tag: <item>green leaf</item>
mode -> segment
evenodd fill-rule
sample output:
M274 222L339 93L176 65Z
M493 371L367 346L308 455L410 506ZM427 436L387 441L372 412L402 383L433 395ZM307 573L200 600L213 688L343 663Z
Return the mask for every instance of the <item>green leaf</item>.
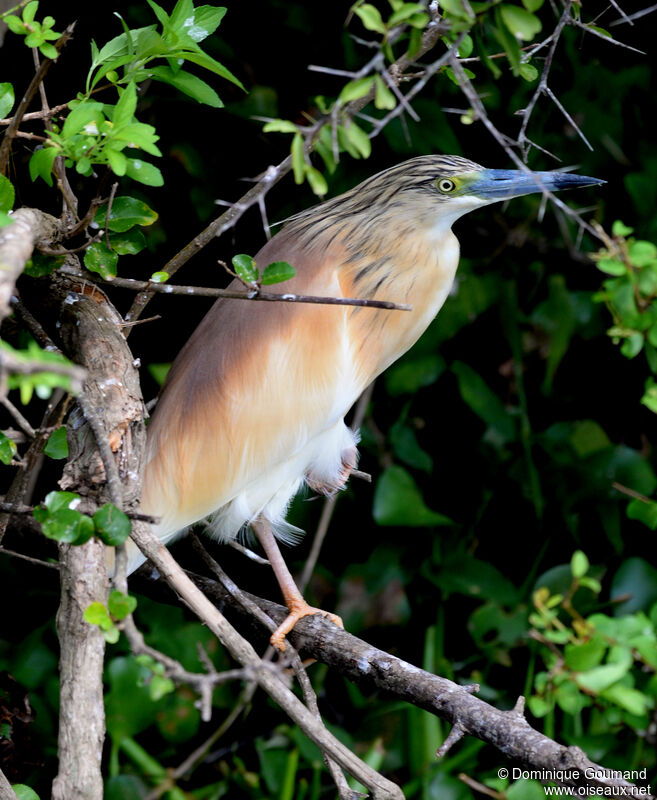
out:
M610 663L603 665L594 667L588 670L576 673L575 680L579 687L594 693L598 694L616 683L627 674L631 667L632 660L628 650L628 658L616 663Z
M158 675L153 675L149 683L149 695L153 701L157 701L166 695L172 693L175 689L175 685L172 679Z
M158 218L158 214L146 204L135 198L127 196L121 196L114 199L107 225L110 231L122 233L137 225L142 226L148 226L154 223ZM107 212L107 204L103 204L95 214L94 223L100 227L105 227Z
M22 18L24 22L28 24L33 22L39 5L38 0L31 0L31 2L28 2L25 6L22 13Z
M116 547L124 542L130 534L131 530L131 525L130 520L125 513L112 504L108 502L94 513L93 520L98 537L107 545Z
M28 32L21 19L15 15L8 15L3 18L3 20L7 25L10 31L16 34L23 35Z
M25 265L24 273L32 277L41 277L49 275L61 266L65 260L65 256L47 256L34 249L29 261Z
M205 33L204 38L213 33L220 24L227 11L226 7L216 7L208 5L204 5L194 9L194 19L195 25L199 34L202 29Z
M86 608L83 614L83 618L87 623L100 626L102 628L108 628L113 625L112 621L109 616L108 611L104 604L98 601L94 601Z
M414 394L421 388L433 384L443 372L446 366L444 359L436 353L409 353L390 367L384 374L387 390L390 395L397 396L407 393Z
M616 259L604 258L596 262L597 268L603 272L610 275L619 276L625 275L627 272L627 268L624 263Z
M14 441L1 432L0 433L0 460L2 463L7 465L11 463L14 455L17 451L17 447Z
M652 698L636 689L622 685L614 685L603 691L601 695L603 698L610 701L632 714L638 716L642 716L650 709L654 707L654 702Z
M612 235L616 237L626 237L630 235L634 232L634 228L629 227L625 225L621 220L615 220L612 225Z
M631 359L637 356L643 348L644 342L644 334L639 332L634 332L624 340L621 346L621 352L626 358Z
M228 80L244 90L244 87L240 80L233 75L228 69L205 53L200 50L191 52L187 50L182 50L169 53L169 58L186 60L196 64Z
M480 418L492 429L502 442L513 441L516 437L516 427L513 419L508 413L499 397L493 393L483 380L472 368L465 364L457 361L452 366L452 370L457 376L461 397Z
M48 439L43 451L46 456L56 460L67 458L69 453L65 426L61 426L52 433Z
M146 246L146 239L142 231L136 228L134 228L122 233L110 233L109 238L112 249L120 255L130 255L140 253Z
M12 789L16 796L17 800L39 800L39 797L35 791L28 786L24 784L12 784Z
M113 125L117 128L131 123L135 114L137 103L137 95L135 83L131 81L123 89L119 89L120 94L118 101L114 107L112 117Z
M112 590L109 595L108 606L109 613L117 620L122 620L134 611L137 605L137 599L130 595L128 595L116 590Z
M107 161L114 174L120 177L126 174L127 164L127 157L121 152L106 147L104 152L107 158Z
M84 263L87 269L100 275L104 280L110 280L117 275L118 253L109 249L104 241L92 242L84 253Z
M98 102L90 101L83 101L72 110L68 115L62 129L62 135L65 139L71 137L86 128L90 129L86 132L96 135L100 129L100 126L105 117L103 113L103 104Z
M167 271L157 271L150 276L149 281L156 283L164 283L169 279L170 275Z
M578 550L573 553L571 560L571 570L573 577L580 578L587 574L589 567L589 562L587 557L582 550Z
M0 118L6 118L13 107L15 100L14 90L12 84L7 82L2 82L0 85Z
M375 91L374 104L377 109L388 110L395 108L397 102L393 93L384 82L380 75L375 75Z
M522 0L523 5L529 12L533 12L538 11L542 6L545 0Z
M74 509L79 503L81 499L79 495L75 493L66 491L53 491L48 493L42 503L46 510L51 513L64 509Z
M35 181L37 177L41 177L51 188L53 184L52 175L52 170L55 158L59 155L60 151L57 147L47 146L35 151L30 158L29 165L29 172L31 180Z
M391 466L384 471L377 482L374 495L373 509L372 513L377 524L384 526L417 527L424 527L452 525L453 521L447 517L428 508L424 502L422 495L411 475L404 468L397 466Z
M312 190L315 195L322 197L328 192L328 185L322 173L318 170L310 165L306 164L305 171L305 175Z
M15 199L15 190L10 180L3 175L0 175L0 211L6 212L11 210L13 207Z
M41 528L44 535L48 538L67 543L78 545L82 544L89 540L94 532L94 526L92 520L87 516L75 510L68 508L64 508L49 514L47 518L41 521Z
M598 666L602 660L607 650L607 644L601 635L596 635L588 641L580 644L568 643L564 649L564 659L567 667L572 670L577 671L586 671Z
M465 6L462 0L440 0L440 5L445 11L459 19L466 20L467 22L474 20L470 12Z
M259 278L259 272L255 263L255 262L251 256L246 254L239 254L230 259L236 273L243 282L250 284L256 284Z
M215 108L219 108L223 107L223 103L213 88L203 80L188 72L181 70L175 72L170 67L160 66L149 68L149 73L154 79L170 85L200 103L208 105Z
M519 73L522 78L528 82L532 82L538 78L538 70L532 64L524 62L520 64L519 69Z
M285 261L276 261L268 265L264 270L262 274L262 285L269 285L289 280L296 275L296 271L292 265Z
M116 146L142 149L151 155L158 156L162 155L161 151L154 143L159 140L155 127L147 124L135 122L123 126L119 129L112 132L111 144Z
M164 185L164 179L160 170L153 165L140 159L133 159L129 158L127 161L126 175L134 180L146 185L157 187Z
M634 241L629 244L628 251L631 263L638 268L642 268L654 262L657 258L657 247L652 242L638 240L640 241Z
M297 132L292 139L291 150L292 162L295 184L303 184L305 177L305 168L306 164L304 154L304 147L303 136Z
M387 30L380 13L376 7L368 3L366 3L354 9L355 13L361 20L366 29L383 34L385 34Z
M414 430L398 420L390 429L390 441L395 457L409 466L430 473L433 466L433 459L427 452L420 447Z
M149 373L159 386L163 385L171 366L170 361L165 363L150 363L147 367Z
M351 81L344 86L340 93L338 100L341 104L363 97L368 94L374 85L375 79L372 75L366 77Z
M341 130L343 130L346 137L354 146L360 155L364 158L368 158L371 153L371 141L363 129L362 129L352 121L346 126L341 126Z
M540 19L525 9L520 7L508 4L504 4L500 6L501 16L510 32L518 39L522 41L530 41L541 31L542 27Z
M267 123L263 126L263 132L271 132L294 133L298 133L298 128L296 124L288 120L278 119L267 121Z
M644 500L634 499L627 505L626 513L628 518L641 521L651 530L657 530L657 502L652 501L647 503Z

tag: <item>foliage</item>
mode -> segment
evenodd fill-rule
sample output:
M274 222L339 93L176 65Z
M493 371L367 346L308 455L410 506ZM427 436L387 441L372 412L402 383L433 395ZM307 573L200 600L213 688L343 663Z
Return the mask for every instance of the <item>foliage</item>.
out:
M594 215L611 230L601 249L586 236L581 248L596 261L571 259L578 237L573 221L550 213L539 220L540 198L525 198L458 223L462 257L457 287L421 340L377 382L361 433L362 468L373 475L372 487L355 481L341 497L310 592L313 603L339 611L349 631L445 677L480 685L482 698L506 708L525 693L534 726L611 767L656 769L654 734L657 565L649 547L657 521L655 458L651 445L657 388L655 315L657 160L641 125L655 107L643 58L592 36L601 32L575 3L551 64L550 86L595 147L590 153L561 112L542 95L528 130L532 140L584 173L607 178L610 188L579 202L601 201ZM43 141L16 146L10 178L0 177L0 225L16 203L57 208L61 162L84 205L103 196L87 234L66 245L83 247L87 279L116 277L119 256L134 255L123 274L168 281L167 262L216 212L215 199L243 194L241 180L290 155L295 185L282 183L267 199L267 209L282 220L320 197L337 195L378 170L417 153L461 153L489 165L503 158L461 93L458 74L445 62L412 102L419 120L405 113L376 128L402 102L384 67L418 51L429 20L425 4L399 1L354 4L345 34L342 27L350 4L231 4L228 10L181 0L174 5L119 3L120 23L104 11L101 24L82 14L80 33L59 57L47 91L66 104L47 127L39 120L30 123ZM204 742L210 754L168 790L168 796L320 798L330 792L319 751L257 694L224 736L209 740L238 703L235 684L215 688L212 723L202 723L193 691L174 684L159 661L131 655L119 628L132 610L148 642L196 672L205 669L203 653L219 671L231 665L208 631L176 607L115 593L85 611L110 643L106 668L109 751L106 797L143 797ZM367 760L401 783L406 798L469 800L476 795L459 777L462 772L509 798L542 797L540 785L499 779L499 755L468 737L439 762L434 756L449 727L424 711L372 696L317 664L310 670L328 726ZM440 48L456 41L468 77L497 127L512 135L537 86L547 47L534 48L556 28L553 7L540 1L481 3L441 0L446 26ZM37 712L29 727L37 758L22 758L14 778L46 794L55 768L57 707L56 581L2 556L0 570L3 607L25 604L24 618L3 620L0 669L10 671ZM34 514L46 538L30 534L30 554L52 556L52 539L78 544L96 534L111 545L124 540L131 522L111 505L88 517L76 510L76 494L52 491L67 456L65 425L50 434L35 497L46 497ZM33 62L25 44L49 59L67 12L42 0L40 9L54 8L55 23L31 2L14 12L7 41L18 68L0 87L0 118L14 112ZM164 305L156 310L166 321L136 327L130 343L143 363L145 392L155 394L169 363L202 314L197 305ZM8 378L35 427L51 391L70 388L70 378L46 370L61 357L22 339L10 326L3 327L11 356L43 363L43 371ZM245 283L262 285L292 278L291 265L257 265L251 256L264 234L253 212L215 251ZM276 598L262 571L222 548L219 558L247 589ZM35 281L61 267L61 256L35 254L18 288L29 306ZM7 486L27 448L6 424L0 452ZM320 504L298 501L291 510L294 523L312 532ZM1 733L20 754L27 746L14 719ZM217 280L212 254L193 276L206 285ZM643 48L641 26L608 27ZM344 67L345 75L305 73L307 63ZM286 555L297 569L309 551L307 543ZM550 168L555 164L534 149L531 167ZM25 550L21 532L8 531L7 546ZM116 288L115 302L124 311L130 303ZM118 177L118 194L107 188Z

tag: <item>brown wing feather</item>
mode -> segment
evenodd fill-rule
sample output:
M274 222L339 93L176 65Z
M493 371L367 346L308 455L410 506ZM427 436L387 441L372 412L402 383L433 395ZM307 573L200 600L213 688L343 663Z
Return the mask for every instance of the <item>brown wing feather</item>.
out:
M258 478L328 424L336 390L340 386L338 358L333 358L333 350L341 345L335 338L346 314L343 307L285 303L268 303L221 299L212 306L173 364L149 428L149 462L146 467L142 508L164 517L162 531L175 530L213 511L232 499L245 485ZM279 233L255 256L260 267L277 260L287 260L295 266L298 274L291 280L271 288L276 291L340 296L334 263L340 263L340 255L335 248L307 247L300 253L291 243L286 231ZM230 288L240 288L234 281Z

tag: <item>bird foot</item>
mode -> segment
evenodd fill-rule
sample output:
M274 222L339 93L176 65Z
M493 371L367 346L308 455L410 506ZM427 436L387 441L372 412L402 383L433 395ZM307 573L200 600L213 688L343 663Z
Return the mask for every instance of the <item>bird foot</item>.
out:
M341 455L341 466L335 477L331 479L321 478L316 478L312 472L305 474L305 480L308 486L314 491L329 497L337 492L345 489L348 480L351 474L356 468L358 461L358 453L355 447L344 449Z
M342 620L339 616L321 609L311 606L302 599L301 601L296 601L288 606L290 613L281 624L274 632L270 638L271 645L283 653L286 649L285 636L292 631L298 621L304 617L316 614L320 614L328 619L339 627L344 628Z

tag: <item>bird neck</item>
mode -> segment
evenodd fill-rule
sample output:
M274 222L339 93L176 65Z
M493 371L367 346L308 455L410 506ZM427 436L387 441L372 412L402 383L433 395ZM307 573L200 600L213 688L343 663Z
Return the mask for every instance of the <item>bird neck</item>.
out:
M352 341L367 344L359 347L357 354L366 383L371 380L411 347L427 328L442 306L452 286L459 260L459 244L449 224L421 216L412 220L400 214L388 224L359 228L341 241L347 253L339 269L339 279L342 292L345 296L394 301L412 306L412 311L378 310L366 308L349 310L349 321L353 331Z

